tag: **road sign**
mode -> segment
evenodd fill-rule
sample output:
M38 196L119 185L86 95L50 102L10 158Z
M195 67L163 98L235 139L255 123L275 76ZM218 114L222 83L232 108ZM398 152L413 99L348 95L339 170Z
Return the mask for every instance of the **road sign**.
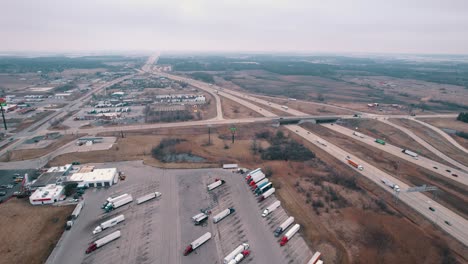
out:
M2 106L6 106L7 104L6 100L4 98L0 98L0 105Z

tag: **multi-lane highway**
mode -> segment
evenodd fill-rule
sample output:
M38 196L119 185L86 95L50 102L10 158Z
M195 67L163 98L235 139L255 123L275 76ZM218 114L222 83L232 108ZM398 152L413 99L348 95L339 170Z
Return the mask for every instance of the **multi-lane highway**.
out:
M414 164L427 169L431 171L449 179L463 184L468 187L468 174L460 170L457 170L443 164L421 156L415 158L403 153L401 148L395 146L387 143L384 145L379 144L375 142L376 139L360 132L360 134L364 136L363 138L353 135L353 130L338 125L324 124L322 126L326 127L334 131L353 138L354 139L391 154ZM411 150L411 146L408 146L409 150Z

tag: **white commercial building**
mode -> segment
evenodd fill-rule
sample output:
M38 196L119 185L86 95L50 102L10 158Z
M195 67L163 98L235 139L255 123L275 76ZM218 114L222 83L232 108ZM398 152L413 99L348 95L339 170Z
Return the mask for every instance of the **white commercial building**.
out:
M85 185L89 187L105 187L110 186L116 183L118 179L118 172L116 168L108 168L104 169L95 169L89 172L80 173L76 173L71 176L70 177L69 181L77 182L82 185Z
M34 205L52 204L60 200L65 198L64 194L64 187L60 185L53 184L49 184L44 187L38 188L29 198L31 204Z

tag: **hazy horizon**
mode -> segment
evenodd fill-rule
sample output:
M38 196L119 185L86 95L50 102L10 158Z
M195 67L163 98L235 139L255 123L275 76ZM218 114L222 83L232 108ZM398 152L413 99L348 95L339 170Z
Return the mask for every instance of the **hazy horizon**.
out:
M456 55L468 54L468 1L459 0L445 1L435 0L419 1L374 1L370 0L348 1L277 1L257 0L247 2L206 0L192 1L171 1L131 0L117 1L104 0L98 1L20 0L0 3L0 53L116 53L123 52L146 53L156 51L194 53L258 53L379 54Z

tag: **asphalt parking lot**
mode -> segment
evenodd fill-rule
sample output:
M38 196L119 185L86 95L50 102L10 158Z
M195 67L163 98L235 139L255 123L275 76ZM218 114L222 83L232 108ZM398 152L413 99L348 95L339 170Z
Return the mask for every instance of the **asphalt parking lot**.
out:
M0 170L0 192L3 192L7 193L3 196L0 196L0 200L4 201L8 199L12 196L15 191L19 191L21 184L21 182L15 182L15 175L18 175L24 177L25 173L28 173L30 179L37 177L36 172L38 170L30 169L28 170ZM10 188L4 187L7 185L14 185Z
M259 204L244 180L242 175L221 169L165 170L143 165L141 161L113 163L100 164L96 167L116 167L127 175L127 179L107 189L88 189L84 195L86 205L70 231L66 231L46 263L159 263L163 264L170 263L222 263L223 258L239 245L245 242L250 244L251 254L241 263L305 263L312 255L301 236L297 233L286 246L280 247L278 238L274 238L273 231L280 223L288 217L283 209L279 208L265 218L260 217L262 210L277 199L273 196ZM100 207L107 197L128 192L135 199L153 191L162 192L162 197L158 200L154 200L138 205L134 202L106 214ZM119 229L122 233L120 238L87 255L85 253L88 244ZM100 223L118 214L125 214L125 221L96 235L92 235L92 230ZM187 256L183 256L184 249L193 241L208 231L212 233L212 238ZM206 224L201 226L195 226L190 218L207 208L212 212ZM217 223L213 223L212 216L229 207L234 207L237 211ZM216 178L224 179L227 183L208 193L206 186Z

